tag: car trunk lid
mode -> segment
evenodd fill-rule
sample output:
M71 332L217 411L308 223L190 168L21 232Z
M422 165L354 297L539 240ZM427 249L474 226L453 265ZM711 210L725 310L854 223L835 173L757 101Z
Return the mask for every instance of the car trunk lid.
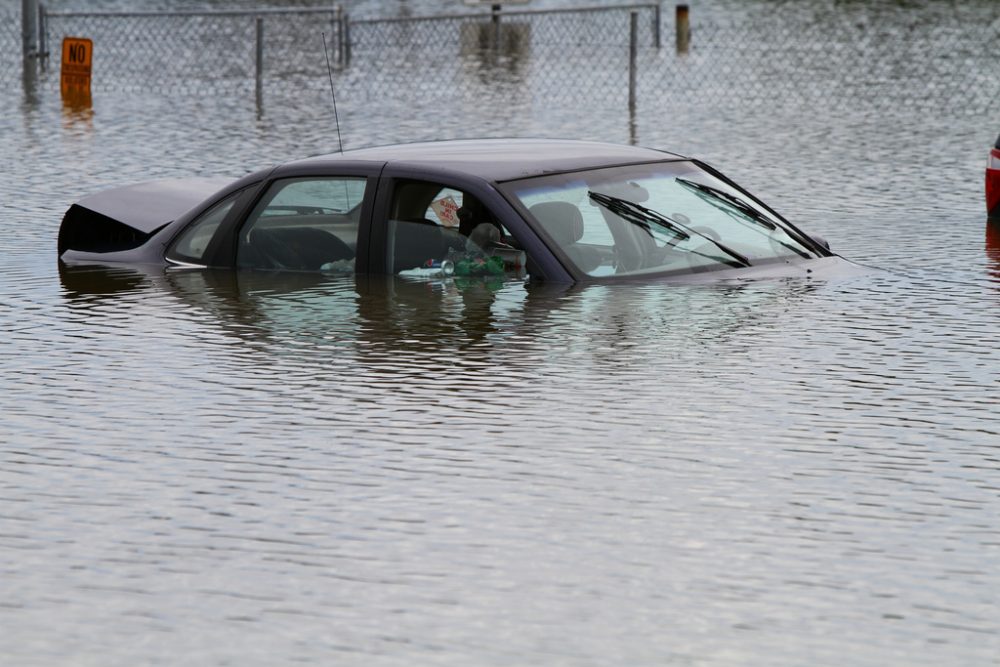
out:
M58 250L60 255L67 250L90 252L115 252L140 246L157 230L205 200L212 194L231 182L229 178L187 178L183 179L165 179L114 188L85 197L72 205L65 215L60 228Z

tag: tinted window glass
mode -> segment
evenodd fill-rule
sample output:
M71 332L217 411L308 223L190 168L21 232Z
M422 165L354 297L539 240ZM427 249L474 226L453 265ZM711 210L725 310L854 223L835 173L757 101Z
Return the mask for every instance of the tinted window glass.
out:
M219 226L231 209L242 190L229 196L211 208L190 224L175 241L167 254L168 259L182 263L203 264L206 251Z
M271 186L240 232L237 259L238 267L274 270L342 272L354 270L360 217L367 181L361 177L314 177L279 180Z
M387 265L394 274L417 275L430 271L461 276L484 275L502 276L522 272L526 259L517 242L491 211L472 195L431 182L409 181L397 184L393 197L387 231Z

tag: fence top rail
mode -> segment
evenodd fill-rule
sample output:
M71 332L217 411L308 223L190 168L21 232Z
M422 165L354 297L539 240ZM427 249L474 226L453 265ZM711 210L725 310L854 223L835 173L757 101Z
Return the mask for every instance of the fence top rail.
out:
M545 9L532 9L512 10L502 9L498 12L487 11L402 17L369 18L351 19L351 23L357 24L404 23L443 20L479 19L490 18L495 15L504 16L523 16L557 14L590 13L619 11L626 10L659 10L659 3L639 3L633 4L573 7Z
M526 15L580 13L607 12L627 10L645 10L650 9L655 10L660 8L660 4L655 2L629 4L573 7L542 9L534 9L502 10L500 13L504 15Z
M339 4L327 7L271 8L198 10L173 10L99 11L45 11L46 17L71 18L93 18L102 17L124 18L147 17L184 17L207 16L248 16L271 15L322 14L336 14L342 12L342 8Z

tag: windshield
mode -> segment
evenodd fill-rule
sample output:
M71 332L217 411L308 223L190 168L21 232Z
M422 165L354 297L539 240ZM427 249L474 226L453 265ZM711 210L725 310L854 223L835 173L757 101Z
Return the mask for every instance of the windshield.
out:
M592 276L633 275L657 272L691 272L816 257L815 253L786 230L778 218L737 190L688 161L670 162L619 167L534 178L504 184L504 190L521 202L538 225L580 271Z

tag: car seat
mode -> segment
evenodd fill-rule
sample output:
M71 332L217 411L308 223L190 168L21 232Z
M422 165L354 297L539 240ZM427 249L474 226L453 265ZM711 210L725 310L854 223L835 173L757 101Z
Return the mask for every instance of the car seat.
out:
M600 266L601 258L597 250L577 243L582 239L585 227L580 210L573 203L558 201L537 203L529 208L530 212L559 247L582 272L589 273Z
M272 227L254 229L250 236L250 246L271 265L264 268L306 271L319 271L323 265L335 261L352 259L355 253L347 244L335 235L320 229L308 227Z

